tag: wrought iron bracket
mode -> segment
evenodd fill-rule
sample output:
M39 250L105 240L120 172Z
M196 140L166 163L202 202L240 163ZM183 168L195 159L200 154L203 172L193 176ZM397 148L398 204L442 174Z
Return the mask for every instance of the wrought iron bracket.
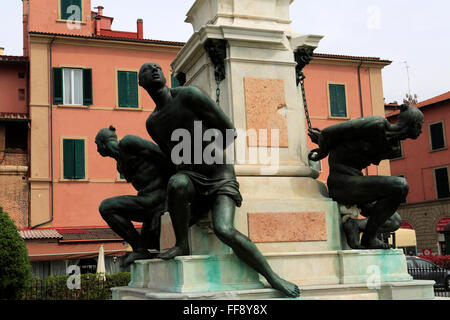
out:
M305 78L305 76L303 72L304 67L309 64L312 59L314 50L315 48L307 46L303 46L298 48L294 52L295 61L297 62L296 71L296 79L297 87Z
M226 78L225 64L224 61L226 57L227 41L220 39L209 39L205 42L204 47L214 66L215 70L215 79L218 84Z

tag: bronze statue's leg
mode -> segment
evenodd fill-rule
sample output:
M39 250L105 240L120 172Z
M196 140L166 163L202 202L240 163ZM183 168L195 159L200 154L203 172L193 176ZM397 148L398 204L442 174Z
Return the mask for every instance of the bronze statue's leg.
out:
M328 181L328 185L330 189L330 193L335 200L341 203L353 204L358 203L362 204L375 202L370 209L370 213L365 227L361 241L361 245L367 249L388 249L389 246L376 238L377 233L379 233L382 227L395 212L408 193L408 186L405 179L398 177L372 176L358 176L336 175L331 175Z
M114 232L131 245L133 251L125 260L122 265L122 267L126 267L136 260L143 259L150 259L151 256L147 249L147 244L145 240L137 231L131 221L142 222L148 220L152 214L150 205L154 205L154 197L128 196L120 196L118 197L110 198L103 201L100 206L99 210L103 218Z
M213 223L215 233L220 240L232 248L237 257L265 277L272 287L281 291L291 297L298 297L300 293L299 288L294 284L280 278L271 268L264 257L252 241L234 228L235 203L230 197L223 195L219 195L216 200L212 209Z
M347 221L342 224L348 245L353 249L363 249L363 246L360 245L360 233L364 230L361 225L363 221L359 220L349 219ZM367 221L367 219L363 219L364 223L364 226Z
M155 249L160 252L160 242L161 226L160 221L161 223L161 219L159 214L157 214L157 215L153 217L148 221L144 221L142 225L141 234L141 235L145 242L146 246L146 248L151 249Z
M166 260L171 259L177 256L185 256L190 254L190 250L188 240L188 236L189 222L191 214L191 207L190 203L192 202L195 196L195 188L192 182L188 176L184 174L176 174L169 179L167 192L168 200L168 207L176 239L176 243L174 247L159 255L158 257Z

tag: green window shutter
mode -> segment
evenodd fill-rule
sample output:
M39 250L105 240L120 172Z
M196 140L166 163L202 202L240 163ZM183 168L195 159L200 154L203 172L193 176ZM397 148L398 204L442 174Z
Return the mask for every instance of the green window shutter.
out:
M119 107L134 108L138 108L138 87L137 72L118 71L118 89L119 103Z
M72 1L70 0L61 0L61 19L66 20L69 18L69 14L67 12L68 7L71 5Z
M73 179L75 176L75 155L74 140L70 139L64 139L63 142L63 175L64 179Z
M86 175L85 174L85 141L80 139L63 139L63 173L64 179L84 179Z
M93 104L93 100L92 79L92 69L83 69L83 105L88 106Z
M119 107L128 107L128 79L127 72L122 71L118 71L118 89L119 103Z
M80 21L82 20L80 15L79 19L74 19L74 15L76 12L68 10L69 7L73 5L78 6L79 10L79 12L82 16L82 10L81 1L83 0L61 0L61 19L66 20L70 18L75 20Z
M61 68L53 68L53 103L54 105L63 104L63 69Z
M137 72L128 72L128 103L130 108L138 108L138 87Z
M347 117L346 102L345 85L331 84L329 85L330 103L330 112L332 117Z
M437 123L430 125L430 134L431 138L432 150L435 150L440 149L445 147L445 143L443 131L443 127L442 122L438 123Z
M75 155L74 159L75 163L74 167L75 171L74 178L77 179L84 179L85 177L85 144L84 146L85 141L83 140L75 140L74 143L74 155Z

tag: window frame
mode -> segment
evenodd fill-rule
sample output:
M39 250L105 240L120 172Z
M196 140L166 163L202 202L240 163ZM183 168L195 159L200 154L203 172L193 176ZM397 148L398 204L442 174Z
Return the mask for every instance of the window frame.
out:
M141 98L141 90L139 84L139 70L135 69L117 68L115 71L115 105L114 109L118 110L135 111L142 111L143 109ZM137 108L131 107L121 107L119 101L119 96L120 92L119 87L119 72L132 72L136 73L137 93Z
M435 199L437 200L446 199L450 199L450 181L449 166L439 166L441 167L436 167L432 169L433 171L433 177L435 189ZM438 188L436 176L436 170L440 170L438 169L446 169L447 171L447 175L449 186L449 196L440 198L438 192Z
M60 136L60 177L59 182L87 182L89 181L88 170L88 137L74 136ZM64 140L79 140L84 141L84 178L82 179L78 179L74 178L70 179L64 177Z
M65 65L59 65L61 66L51 68L54 70L57 69L61 69L62 97L62 103L55 103L55 87L56 87L54 71L52 73L52 104L58 107L77 108L88 108L94 105L93 80L93 69L88 67L83 66ZM64 81L64 69L77 70L81 70L82 74L82 88L81 86L82 94L82 100L83 100L81 105L77 104L64 104L64 90L65 86ZM85 95L86 84L85 83L85 73L89 71L90 73L90 99L88 103L84 102L87 98Z
M328 81L327 84L327 88L328 110L328 117L329 119L338 120L349 120L350 118L349 111L348 98L348 94L347 83L341 82L336 82ZM342 85L344 86L345 94L345 100L346 116L344 117L334 116L332 115L331 104L331 98L330 85Z
M436 152L448 149L447 144L445 132L445 125L444 120L441 120L436 122L430 123L428 125L428 132L429 140L430 152ZM442 132L444 144L444 146L440 148L434 149L433 148L433 144L431 132L431 126L434 125L438 124L441 123L442 125Z

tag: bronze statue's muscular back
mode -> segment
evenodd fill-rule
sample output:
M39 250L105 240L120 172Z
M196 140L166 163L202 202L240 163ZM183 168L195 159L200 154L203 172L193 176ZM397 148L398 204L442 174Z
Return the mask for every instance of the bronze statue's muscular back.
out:
M222 163L209 164L205 164L202 154L205 149L211 142L203 140L204 132L211 128L210 124L200 118L192 109L189 103L195 93L192 92L192 87L182 87L169 90L173 99L161 109L155 109L147 120L146 125L148 133L169 159L172 155L172 149L181 142L173 139L172 134L179 129L186 130L190 136L190 156L188 162L177 165L177 171L185 170L192 171L202 174L211 178L231 178L235 176L233 166L226 164L224 152L219 147L214 150L221 153L217 157L223 159ZM223 135L219 138L225 139L225 135ZM224 140L222 145L226 146Z
M165 189L167 182L167 172L163 172L160 168L168 168L167 160L156 145L137 136L131 135L126 135L119 143L119 156L117 162L117 171L123 175L127 182L130 182L139 193L148 193L156 190ZM149 161L151 156L153 161ZM162 159L159 161L154 159Z

